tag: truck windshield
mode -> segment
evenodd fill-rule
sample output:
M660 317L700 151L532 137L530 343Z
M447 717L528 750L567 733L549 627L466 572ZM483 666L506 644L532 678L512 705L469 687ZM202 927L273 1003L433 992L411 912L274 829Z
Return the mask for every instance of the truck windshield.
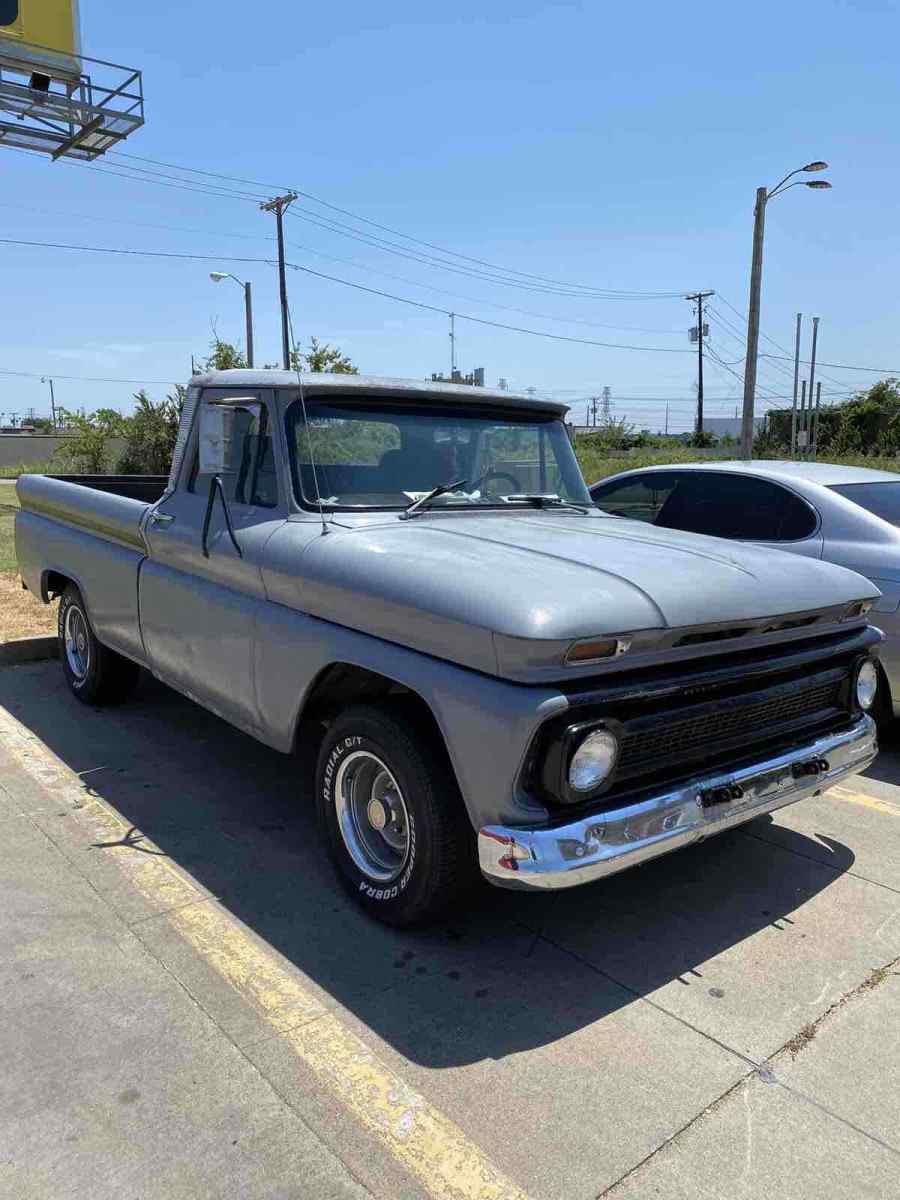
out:
M534 508L523 496L539 493L590 506L591 502L563 423L554 417L457 406L411 405L389 400L370 403L354 400L307 401L308 429L299 399L288 408L286 416L292 475L298 500L308 506L317 506L316 481L323 505L339 509L404 509L439 485L464 480L457 488L430 501L429 508L481 507Z
M900 527L900 481L894 482L883 482L840 485L831 485L831 490L852 501L887 522Z

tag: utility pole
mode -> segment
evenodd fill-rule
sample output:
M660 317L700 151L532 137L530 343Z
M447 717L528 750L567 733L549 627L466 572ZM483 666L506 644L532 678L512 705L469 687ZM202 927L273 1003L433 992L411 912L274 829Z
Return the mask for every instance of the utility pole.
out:
M451 360L451 382L455 379L457 369L456 364L455 320L455 314L451 312L449 315L450 329L449 333Z
M293 201L297 199L297 193L289 192L259 206L262 210L275 213L276 219L280 298L282 325L282 345L284 370L290 369L290 327L285 270L283 224L283 214Z
M819 317L812 317L812 323L813 324L811 354L808 399L808 408L812 408L814 389L815 371Z
M813 415L812 434L812 458L814 462L817 455L817 450L819 426L819 422L821 391L822 385L820 380L816 385L816 394L815 407Z
M52 378L46 377L42 377L42 382L46 382L49 384L52 425L54 429L57 427L55 400L54 391L54 383Z
M669 403L670 402L666 401L665 416L665 434L668 435L669 413Z
M807 380L801 381L801 391L798 434L798 456L805 459L806 453L807 439L805 427L805 423L806 419L805 415L807 388Z
M791 437L791 458L795 457L796 450L798 384L799 375L802 314L797 313L796 320L795 351L793 385L793 395Z
M697 402L696 432L702 434L703 430L703 409L704 391L703 368L703 349L705 330L703 318L703 304L704 300L714 295L714 291L700 292L688 295L684 298L696 304L697 320L696 333L696 339L698 347L698 369Z

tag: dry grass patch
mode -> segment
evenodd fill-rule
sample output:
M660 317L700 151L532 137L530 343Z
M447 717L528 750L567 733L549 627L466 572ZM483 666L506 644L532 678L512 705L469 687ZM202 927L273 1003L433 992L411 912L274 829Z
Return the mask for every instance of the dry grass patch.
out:
M56 633L56 603L45 605L28 592L22 589L18 573L4 569L0 574L0 643L19 638L52 634Z

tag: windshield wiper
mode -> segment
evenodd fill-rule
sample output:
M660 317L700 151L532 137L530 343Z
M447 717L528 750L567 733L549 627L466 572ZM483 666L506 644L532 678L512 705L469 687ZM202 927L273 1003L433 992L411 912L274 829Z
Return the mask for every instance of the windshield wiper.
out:
M504 497L507 502L520 502L527 503L538 509L555 508L561 507L577 511L586 515L591 509L566 500L554 493L537 494L523 493L521 494L510 494Z
M440 496L455 491L466 483L465 478L444 484L439 485L418 499L410 503L400 515L401 519L407 519L426 509L429 503Z

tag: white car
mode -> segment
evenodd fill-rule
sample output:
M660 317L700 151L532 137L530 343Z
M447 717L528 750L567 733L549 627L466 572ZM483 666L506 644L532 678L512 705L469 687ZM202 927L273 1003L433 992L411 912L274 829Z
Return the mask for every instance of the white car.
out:
M751 461L715 461L648 467L618 473L589 487L594 502L609 514L647 522L656 526L751 542L832 562L852 569L869 578L883 593L874 605L870 619L887 635L881 651L883 715L900 713L900 474L858 467L834 465L820 462L755 460Z

